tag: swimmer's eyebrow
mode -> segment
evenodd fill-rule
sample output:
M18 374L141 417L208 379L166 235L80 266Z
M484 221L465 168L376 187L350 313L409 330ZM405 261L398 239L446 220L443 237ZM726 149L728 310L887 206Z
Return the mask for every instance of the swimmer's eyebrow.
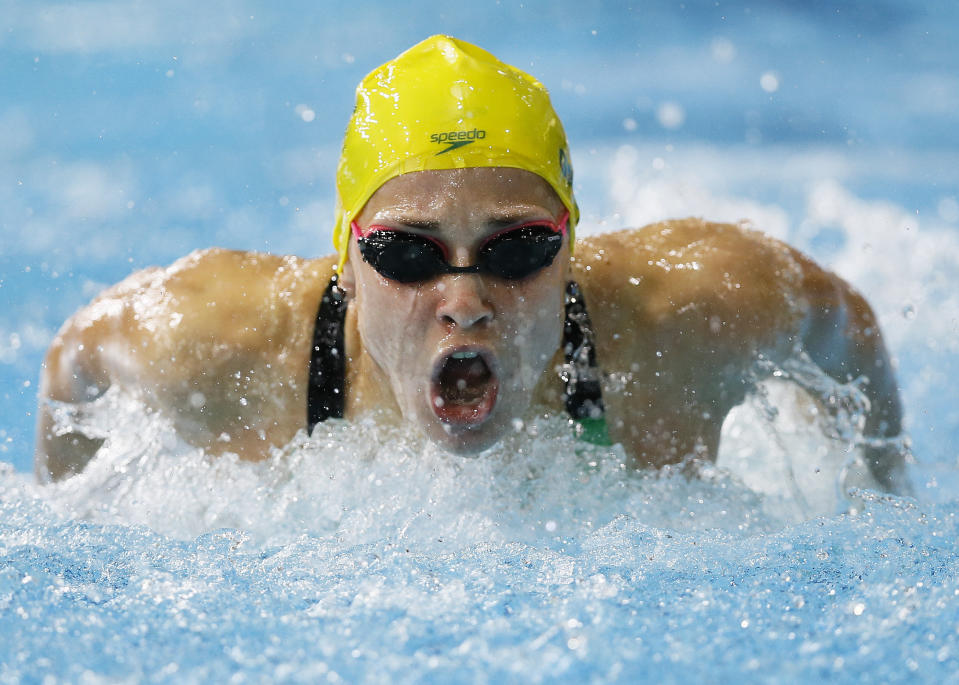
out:
M524 206L516 206L510 210L505 211L501 214L490 216L486 223L492 227L499 228L507 227L511 225L540 220L552 220L552 217L546 209L537 205Z
M492 227L497 228L504 228L512 225L529 221L531 215L527 212L523 212L515 215L506 215L498 217L492 217L488 220L487 224Z
M542 218L548 218L548 214L543 209L523 208L515 211L489 217L485 223L492 228L504 228L512 225ZM443 225L441 221L398 216L389 220L400 226L430 232L440 232ZM539 217L542 213L546 217Z
M400 219L396 222L405 227L417 229L432 232L439 232L441 228L441 223L437 221L412 219Z

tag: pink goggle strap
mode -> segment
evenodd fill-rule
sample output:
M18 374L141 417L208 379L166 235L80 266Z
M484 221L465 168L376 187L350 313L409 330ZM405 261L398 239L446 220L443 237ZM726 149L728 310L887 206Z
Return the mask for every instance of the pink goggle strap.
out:
M515 226L508 227L489 236L484 240L483 245L500 235L529 226L545 225L566 237L568 230L569 211L564 209L557 223L546 220L539 220L531 221ZM354 219L351 223L352 232L357 239L367 238L371 233L378 231L401 231L403 230L380 225L371 225L364 231ZM443 242L429 235L419 234L425 239L437 245L441 250L445 258L449 258L449 250Z

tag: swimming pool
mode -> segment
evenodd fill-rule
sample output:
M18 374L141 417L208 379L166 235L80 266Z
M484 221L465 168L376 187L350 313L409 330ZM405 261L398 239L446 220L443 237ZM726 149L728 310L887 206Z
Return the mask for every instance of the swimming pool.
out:
M337 7L167 3L162 7L106 3L17 3L4 12L4 87L0 91L0 457L0 681L70 680L467 682L504 681L946 681L959 675L959 574L956 543L958 414L953 379L959 369L959 88L954 7L927 3L721 4L704 9L664 2L629 10L586 3L519 6L415 3L400 20L376 2ZM890 498L862 489L816 504L777 484L791 460L840 463L844 447L777 424L755 402L727 425L723 468L624 474L618 453L575 445L556 419L529 426L480 460L460 460L437 453L414 435L336 424L257 465L211 460L177 441L167 426L123 397L108 397L105 408L120 436L87 473L61 486L42 488L29 482L37 371L44 348L63 319L101 288L132 271L210 244L311 255L329 252L333 170L355 83L366 70L437 30L475 41L544 80L569 131L585 234L686 214L753 224L802 248L855 284L876 308L897 364L914 451L914 498Z

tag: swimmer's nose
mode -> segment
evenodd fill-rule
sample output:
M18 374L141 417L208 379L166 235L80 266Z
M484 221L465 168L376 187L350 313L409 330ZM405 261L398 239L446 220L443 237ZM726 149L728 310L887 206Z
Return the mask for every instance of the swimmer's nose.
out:
M476 274L458 274L441 277L435 286L440 293L441 300L437 310L437 317L443 324L454 324L460 327L467 328L491 322L493 318L493 309L489 301L483 278Z

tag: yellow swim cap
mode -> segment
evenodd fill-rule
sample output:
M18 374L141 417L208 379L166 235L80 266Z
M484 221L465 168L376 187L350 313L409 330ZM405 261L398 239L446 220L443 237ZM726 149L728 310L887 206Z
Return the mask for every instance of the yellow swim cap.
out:
M570 241L580 214L572 190L572 169L565 131L551 104L547 90L533 77L502 62L480 47L446 36L438 35L426 39L370 73L358 86L355 110L347 128L337 173L337 203L333 242L339 255L339 270L346 263L351 224L375 191L391 178L414 171L482 167L509 167L525 169L538 175L550 184L569 211Z

